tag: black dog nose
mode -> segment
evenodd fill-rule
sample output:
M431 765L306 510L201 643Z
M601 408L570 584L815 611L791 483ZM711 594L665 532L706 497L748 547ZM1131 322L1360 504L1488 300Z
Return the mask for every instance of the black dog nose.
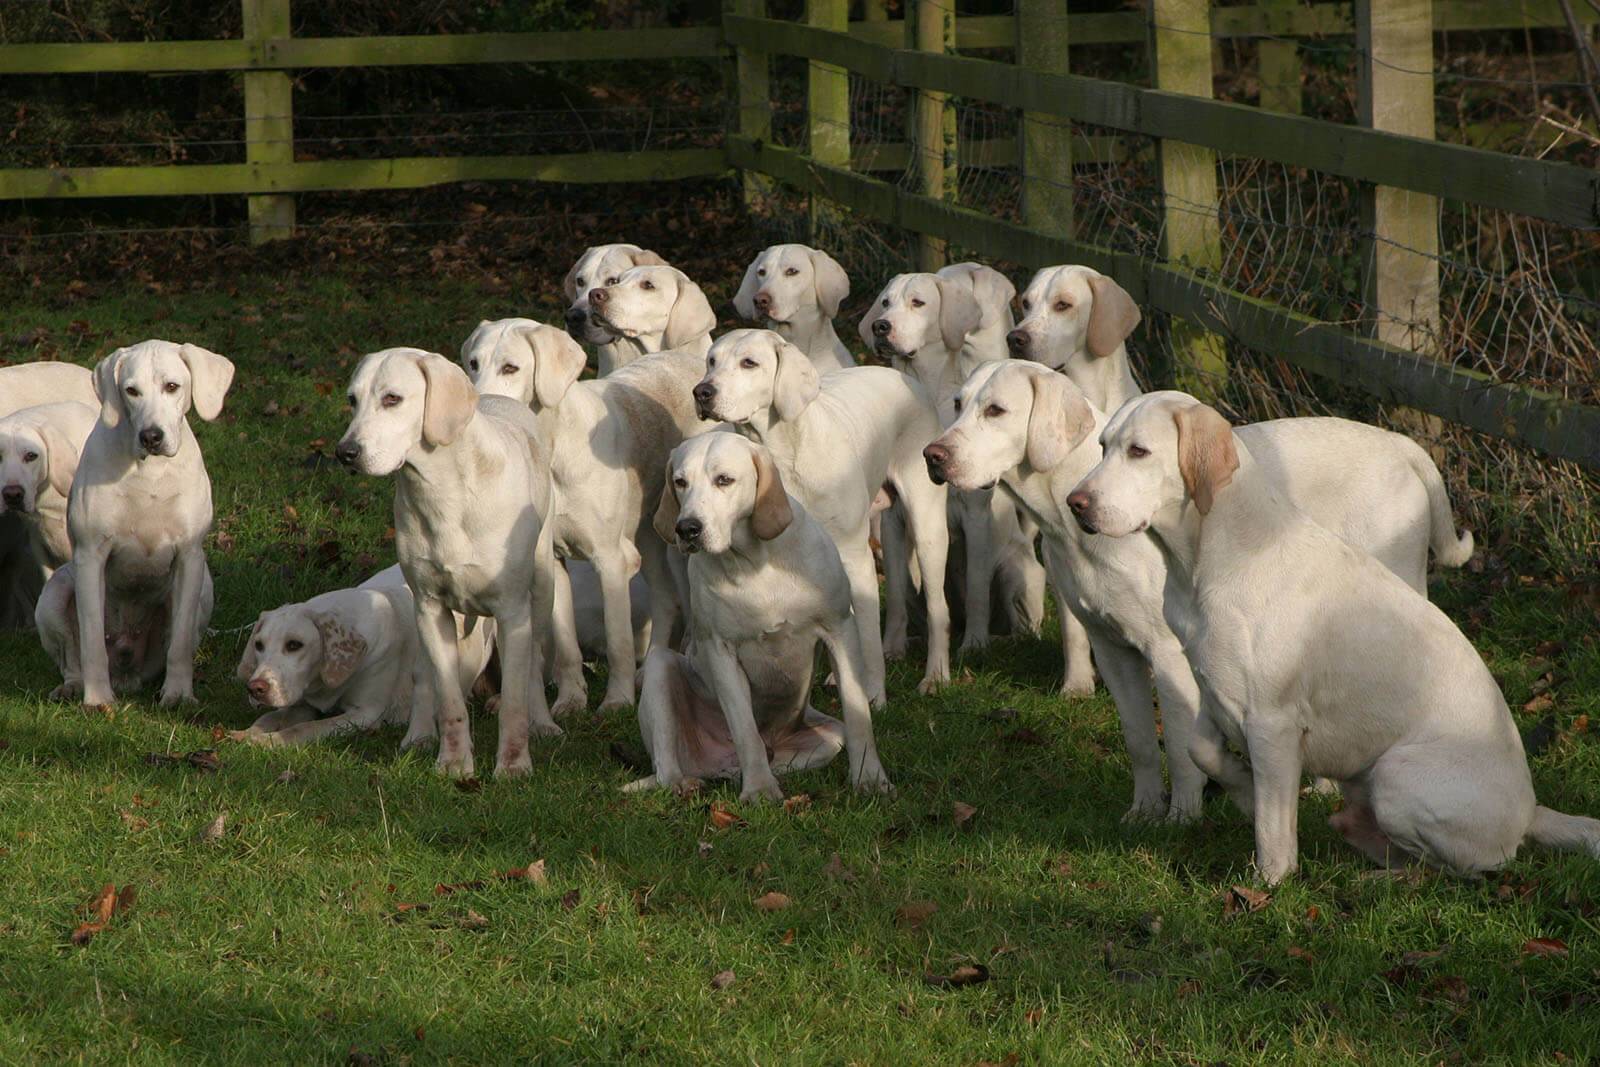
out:
M879 318L872 323L871 328L871 332L878 337L884 337L888 335L892 329L892 325L886 318Z
M944 446L934 443L929 445L923 450L923 454L930 478L935 484L942 484L945 480L943 470L949 458L949 450Z
M1009 349L1014 355L1020 355L1026 351L1030 343L1031 337L1024 329L1014 329L1006 335L1006 342Z
M690 543L698 541L703 532L703 524L699 519L687 518L678 521L675 525L674 530L677 538L685 542Z
M339 462L348 467L353 466L363 452L360 444L349 441L342 441L335 447L335 455Z
M692 394L697 404L704 406L710 404L717 394L717 389L714 383L707 381L701 381L693 387Z
M1069 508L1076 514L1080 514L1090 506L1090 499L1087 493L1080 491L1075 491L1068 495L1066 502Z
M587 313L585 309L581 307L570 307L565 314L565 320L569 328L580 327L584 325L587 319Z
M0 490L0 499L8 508L20 508L24 501L24 491L20 485L9 485Z
M147 451L153 451L161 446L164 441L164 431L157 427L150 427L139 431L138 438L141 444Z
M772 301L770 294L765 291L760 291L754 296L753 303L758 311L765 312L770 309Z
M588 296L589 301L591 305L596 306L602 305L608 300L608 294L606 289L597 287L590 290Z

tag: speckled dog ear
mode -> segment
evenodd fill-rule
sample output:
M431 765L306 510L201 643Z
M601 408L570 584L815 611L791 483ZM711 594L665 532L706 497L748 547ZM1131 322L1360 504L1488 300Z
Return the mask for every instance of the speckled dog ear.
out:
M331 614L319 613L313 617L321 638L323 655L320 667L320 678L324 685L330 688L336 688L346 683L363 661L368 648L366 640Z

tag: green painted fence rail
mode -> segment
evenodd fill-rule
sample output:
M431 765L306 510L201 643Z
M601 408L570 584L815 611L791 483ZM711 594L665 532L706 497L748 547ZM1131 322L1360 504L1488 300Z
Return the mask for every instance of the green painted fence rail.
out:
M1115 278L1143 306L1166 312L1322 376L1363 389L1380 400L1426 410L1460 424L1600 470L1600 410L1522 386L1497 382L1479 372L1453 367L1222 286L1179 268L1038 231L916 194L862 174L817 163L798 153L735 137L727 148L731 164L766 175L800 191L824 196L866 216L915 232L937 236L975 254L1037 267L1062 262L1086 264Z

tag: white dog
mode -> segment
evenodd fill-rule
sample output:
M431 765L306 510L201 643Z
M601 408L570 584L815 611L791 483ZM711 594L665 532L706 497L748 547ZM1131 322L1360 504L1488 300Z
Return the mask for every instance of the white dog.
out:
M386 723L411 725L402 748L436 737L434 700L429 689L429 674L418 661L418 643L413 600L400 568L394 565L353 588L336 590L261 613L250 633L235 675L246 686L252 705L270 708L247 729L230 733L234 740L269 746L307 744L350 731L371 731ZM458 680L464 699L487 664L492 647L493 622L483 619L464 620L457 616Z
M26 525L36 560L51 572L71 559L71 543L67 527L67 500L83 446L99 417L97 409L74 400L32 406L0 419L0 516L15 515Z
M626 363L648 354L669 350L686 350L702 357L710 346L710 333L718 322L702 289L679 270L663 265L634 267L622 273L614 283L593 286L588 293L590 321L595 328L615 336L618 352L626 351Z
M834 538L849 581L865 659L867 692L875 706L886 701L883 643L879 627L877 578L867 532L873 505L885 485L892 487L908 518L927 597L928 643L925 673L919 691L931 692L949 679L947 610L942 593L947 540L945 492L930 482L920 458L921 448L940 432L927 394L909 377L882 367L849 367L821 377L804 353L772 331L741 329L720 336L705 359L705 378L692 390L702 418L727 421L770 451L788 489Z
M1023 318L1005 338L1013 356L1043 364L1072 378L1096 409L1111 413L1142 392L1133 376L1125 342L1140 322L1140 311L1129 294L1114 280L1086 266L1064 265L1039 269L1021 296Z
M590 317L589 293L593 288L615 285L625 271L637 266L667 265L658 254L635 245L618 243L587 248L563 279L563 291L568 304L565 319L567 331L577 340L595 350L597 372L602 378L638 356L639 349L594 324Z
M658 641L669 641L681 609L679 583L671 571L667 549L649 522L662 485L663 458L687 435L701 431L691 391L704 369L704 358L690 351L665 352L642 358L602 379L578 381L584 362L582 350L562 331L523 318L481 323L462 347L462 360L480 393L508 396L530 406L535 413L549 413L555 435L550 447L551 476L560 505L553 518L555 551L560 558L590 561L598 574L605 608L609 673L602 710L633 704L636 656L630 599L631 578L641 569L651 591L651 631ZM579 662L575 615L563 572L558 573L553 627L557 650L558 688L556 715L584 705L587 698Z
M689 556L694 659L662 648L651 650L644 668L638 718L655 772L627 789L677 788L688 779L741 777L741 800L781 799L777 774L826 765L844 747L848 752L851 784L863 791L885 791L891 788L875 748L868 700L862 684L862 651L852 615L852 589L833 539L786 490L777 466L766 449L734 433L711 432L686 441L674 450L655 522L663 539L672 537ZM811 708L809 700L818 643L826 649L838 680L844 723ZM797 349L794 358L811 367Z
M1346 804L1330 821L1352 846L1381 864L1424 863L1470 876L1500 867L1527 841L1600 854L1600 822L1537 806L1519 734L1497 684L1473 646L1445 615L1366 552L1314 522L1284 495L1279 479L1253 458L1254 449L1214 410L1183 394L1155 393L1123 409L1102 432L1104 456L1071 495L1083 522L1112 538L1150 531L1171 566L1167 610L1183 640L1205 700L1191 750L1202 767L1223 782L1256 824L1256 864L1267 883L1276 883L1297 869L1297 811L1301 774L1325 775L1340 781ZM1248 769L1226 747L1231 743L1250 758Z
M94 375L89 369L74 364L50 361L41 361L0 368L0 416L8 415L24 408L66 401L74 401L98 408L100 401L95 390Z
M1127 817L1187 820L1199 815L1204 778L1189 756L1188 743L1200 699L1180 641L1163 616L1167 572L1159 548L1147 537L1111 539L1086 534L1070 513L1069 492L1101 458L1097 435L1106 420L1068 377L1022 360L981 368L961 391L961 418L925 453L931 473L956 485L984 485L997 479L1039 523L1054 551L1047 553L1055 586L1086 625L1097 663L1117 706L1134 771L1135 796ZM1287 419L1240 429L1271 462L1277 477L1316 519L1354 542L1382 553L1387 564L1420 587L1424 583L1430 541L1444 563L1459 564L1471 553L1471 535L1456 536L1441 479L1425 452L1405 437L1358 423L1332 419ZM1163 798L1159 747L1150 693L1152 671L1161 706L1172 785L1170 809Z
M1010 283L991 269L966 262L945 268L946 274L912 273L895 276L882 290L859 324L860 337L899 370L917 380L934 399L942 424L954 419L952 405L956 392L974 369L988 361L1006 359L1005 339L1011 312L1005 301ZM997 570L1009 591L1003 602L1019 605L1012 617L1014 631L1036 629L1043 614L1043 573L1034 554L1032 539L1022 531L1013 507L1005 500L997 502L991 489L951 493L949 523L960 532L963 550L963 653L985 648L990 638L992 591ZM1081 629L1064 616L1064 641L1070 628L1076 649L1067 656L1073 692L1092 692L1092 671ZM884 537L886 570L898 569L897 533L892 522L886 522Z
M195 345L152 340L112 352L95 369L95 386L101 402L100 417L85 442L69 496L68 522L73 564L72 583L84 704L107 705L114 698L106 649L108 605L120 604L137 613L142 605L161 617L166 673L159 701L164 705L193 700L194 657L205 618L202 606L210 579L202 545L213 521L211 488L200 448L185 416L192 410L208 422L218 416L235 372L231 361Z
M849 292L849 279L843 268L826 252L799 244L783 244L767 247L750 263L732 303L745 320L757 320L800 349L811 360L819 375L857 363L837 334L832 321Z
M525 405L505 397L479 397L462 369L438 354L399 347L367 355L357 368L350 385L351 423L334 451L342 464L369 475L397 474L394 508L397 555L413 597L420 642L438 702L439 771L459 778L473 775L474 763L467 707L460 690L455 614L494 618L502 672L496 775L525 775L531 768L528 732L559 734L544 695L542 652L534 624L550 617L555 589L550 459L545 444L553 435Z

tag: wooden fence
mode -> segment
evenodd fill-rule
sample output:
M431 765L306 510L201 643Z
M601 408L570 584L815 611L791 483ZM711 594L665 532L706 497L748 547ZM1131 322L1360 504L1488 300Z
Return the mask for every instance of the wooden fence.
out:
M1186 362L1224 374L1229 340L1397 403L1600 470L1600 409L1440 362L1404 324L1428 313L1429 288L1437 301L1437 260L1429 244L1441 199L1502 210L1588 231L1600 227L1600 176L1582 168L1432 140L1432 34L1437 30L1564 25L1561 0L1383 0L1311 5L1265 0L1252 7L1213 8L1204 0L1148 0L1146 12L1067 16L1065 0L1019 0L1013 16L955 18L951 0L906 0L907 20L884 19L880 0L866 0L863 21L848 21L848 0L808 0L804 24L766 18L766 0L727 0L721 25L678 29L344 39L289 36L289 0L243 0L245 37L236 41L0 45L0 74L237 71L243 75L246 159L239 163L0 170L0 199L241 194L249 197L252 240L291 234L297 191L406 188L478 180L650 181L743 171L921 235L925 266L936 266L947 245L1029 266L1078 261L1113 275L1144 306L1171 315ZM721 147L629 152L304 161L295 159L290 70L309 68L620 60L704 60L727 68L737 116ZM1218 155L1263 159L1363 182L1374 249L1369 266L1376 320L1362 333L1229 289L1207 273L1220 240L1214 220L1169 214L1160 258L1142 258L1075 239L1071 211L1071 121L1156 139L1165 197L1215 204ZM1299 82L1296 36L1355 34L1363 56L1360 126L1304 118L1294 93L1275 92L1256 107L1210 100L1212 38L1269 36L1259 58L1279 86ZM851 74L915 94L909 142L851 149L849 91ZM1018 165L1023 195L1017 222L986 215L951 202L957 166L980 160ZM772 144L770 63L778 56L808 60L806 150ZM1069 45L1149 43L1154 88L1068 74ZM955 97L1017 111L1017 136L956 145L949 104ZM919 156L943 163L919 168L914 189L874 178L872 172L907 168ZM1010 52L1015 62L955 54L959 51ZM1103 137L1094 149L1112 159L1121 146Z

